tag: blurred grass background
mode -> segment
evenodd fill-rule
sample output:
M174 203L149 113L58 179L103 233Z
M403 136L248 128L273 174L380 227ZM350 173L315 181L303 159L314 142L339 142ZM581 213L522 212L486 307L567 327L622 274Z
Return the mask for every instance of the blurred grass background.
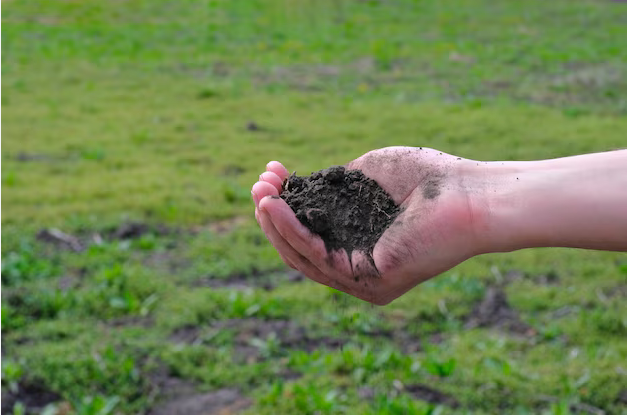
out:
M622 254L556 249L534 250L478 257L425 284L385 308L375 308L287 272L253 221L249 188L268 160L275 159L302 173L346 162L369 150L390 145L426 146L480 160L538 159L625 147L627 132L627 4L596 0L517 1L343 0L191 1L13 1L3 2L2 112L2 413L154 413L271 413L474 413L625 413L627 262ZM473 310L486 303L516 327L489 322L472 328ZM494 301L494 292L506 296L506 305Z

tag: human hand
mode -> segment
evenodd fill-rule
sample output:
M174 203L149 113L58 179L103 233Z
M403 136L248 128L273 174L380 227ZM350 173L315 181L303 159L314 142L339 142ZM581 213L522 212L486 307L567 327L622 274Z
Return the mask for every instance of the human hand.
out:
M268 238L288 265L298 270L313 280L375 304L386 304L418 284L449 269L468 258L482 252L484 247L475 229L481 226L480 206L475 202L464 171L478 163L430 149L406 147L390 147L370 152L348 164L346 168L362 170L365 175L378 183L401 208L402 212L384 233L374 247L371 261L364 252L354 251L349 261L346 251L327 251L321 238L311 232L299 222L291 208L278 196L282 190L282 184L290 172L279 162L270 162L252 191L256 207L255 213L257 220Z
M491 252L501 252L533 247L569 247L627 252L627 191L627 149L541 161L479 162L449 155L436 150L406 147L390 147L370 152L348 164L348 169L361 169L365 175L376 181L402 208L402 212L380 238L369 259L367 253L354 251L350 261L345 251L327 251L321 238L313 234L299 222L290 207L278 196L288 172L279 162L270 162L253 189L257 220L285 262L314 280L376 304L386 304L418 284L449 269L474 255Z

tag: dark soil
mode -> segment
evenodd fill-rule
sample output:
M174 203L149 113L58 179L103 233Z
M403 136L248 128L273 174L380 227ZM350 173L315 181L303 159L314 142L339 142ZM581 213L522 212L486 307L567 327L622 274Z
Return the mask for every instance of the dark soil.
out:
M268 291L273 289L282 283L287 282L299 282L305 279L304 275L298 271L292 270L281 272L254 272L250 274L235 274L231 275L226 278L218 278L204 277L193 281L191 285L195 287L225 288L238 290L242 290L250 288L261 288Z
M298 176L294 174L286 180L281 196L294 211L299 221L311 231L322 238L328 251L345 250L349 256L355 249L370 254L376 243L384 232L400 213L400 209L385 191L373 180L366 177L361 170L348 170L341 166L335 166L313 173L309 176Z
M560 280L558 274L553 271L552 271L545 274L542 274L534 278L534 282L541 285L549 285L547 286L555 285L559 284Z
M215 391L206 393L199 393L194 395L173 397L157 405L150 413L152 415L210 415L235 414L240 412L247 408L252 404L252 400L244 397L236 389L220 389Z
M43 229L38 232L36 238L40 241L46 243L52 244L59 247L77 252L83 251L84 247L80 240L74 236L65 233L55 228L50 228L48 229Z
M37 233L36 238L41 242L63 249L78 252L82 251L91 245L99 245L106 241L127 240L137 239L147 234L152 234L156 236L164 236L178 234L178 230L169 228L164 225L151 225L146 223L134 222L126 222L119 225L118 227L105 230L101 233L87 230L80 231L77 235L68 234L56 228L43 228Z
M483 327L490 327L500 329L518 334L527 335L531 335L535 333L532 327L520 320L517 312L509 305L505 292L499 287L490 287L482 300L473 310L466 320L466 328Z
M620 298L627 298L627 283L621 283L613 287L609 287L602 290L604 296L608 298L616 297L617 296Z
M40 382L20 382L16 393L10 392L3 384L1 410L3 414L13 414L13 406L20 401L25 407L25 414L39 414L47 405L61 400L61 396L47 389Z
M234 343L234 359L239 362L253 363L262 360L259 349L251 345L251 340L255 338L264 340L274 335L280 343L281 348L311 352L318 349L339 349L348 341L346 339L327 337L310 336L306 329L288 320L265 320L253 318L246 319L231 319L218 322L206 330L213 331L220 331L227 330L235 333ZM200 344L205 342L204 337L211 337L209 332L198 326L184 326L174 331L170 337L171 341L178 344Z
M164 225L150 225L145 223L135 222L127 222L123 223L110 233L112 238L110 239L117 239L121 240L130 239L135 239L144 236L145 234L152 233L159 236L167 235L173 233L173 231Z
M199 391L194 383L170 375L164 366L151 375L150 380L154 389L152 394L156 399L148 415L191 415L234 414L242 411L252 404L251 400L245 397L237 389L221 389L203 393Z
M433 404L438 405L442 404L448 406L455 408L459 406L458 401L454 398L438 390L423 384L417 384L413 385L409 385L405 386L405 390L412 395L417 399Z

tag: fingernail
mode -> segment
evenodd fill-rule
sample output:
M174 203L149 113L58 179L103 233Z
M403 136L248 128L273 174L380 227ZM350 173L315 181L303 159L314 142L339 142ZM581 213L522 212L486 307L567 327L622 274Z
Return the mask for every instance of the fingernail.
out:
M251 193L255 206L258 207L259 203L259 201L257 196L252 190Z

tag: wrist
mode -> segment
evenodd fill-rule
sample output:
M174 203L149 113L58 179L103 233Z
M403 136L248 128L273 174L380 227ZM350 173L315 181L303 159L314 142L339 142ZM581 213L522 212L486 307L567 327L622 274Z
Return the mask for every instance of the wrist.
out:
M482 206L484 210L484 226L482 230L485 241L485 252L509 252L525 248L543 245L541 238L537 231L536 218L533 213L537 206L537 197L551 197L543 191L534 190L538 172L537 162L491 162L485 163L481 166L482 188Z
M627 152L619 151L548 160L525 162L500 162L478 163L476 186L480 190L477 205L481 209L477 215L483 219L476 231L483 242L483 252L502 252L533 247L570 247L594 249L627 250L627 216L623 207L627 205L627 171Z
M526 235L527 231L521 221L524 210L521 206L523 197L521 193L521 180L532 167L529 162L486 162L470 160L466 160L459 167L458 173L461 187L467 195L471 230L475 244L475 254L481 254L495 252L508 252L523 248L530 243L530 236Z

